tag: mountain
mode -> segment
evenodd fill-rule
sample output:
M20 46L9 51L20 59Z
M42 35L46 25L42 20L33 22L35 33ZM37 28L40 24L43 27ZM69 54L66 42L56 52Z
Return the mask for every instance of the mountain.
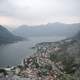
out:
M1 25L0 26L0 45L3 44L9 43L17 41L22 40L22 38L18 36L13 35L13 34L6 29L6 28Z
M73 39L77 39L80 40L80 31L78 31L76 35L73 36Z
M46 25L41 25L33 26L23 25L14 30L13 33L19 36L25 37L36 36L64 36L68 37L72 36L77 33L78 29L79 31L80 23L73 24L69 24L57 23L50 23Z

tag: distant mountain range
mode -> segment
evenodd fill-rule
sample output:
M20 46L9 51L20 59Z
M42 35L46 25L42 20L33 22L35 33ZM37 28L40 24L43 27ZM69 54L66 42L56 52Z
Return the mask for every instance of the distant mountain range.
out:
M24 39L18 36L13 35L13 34L4 27L1 25L0 26L0 46L2 44L11 43L17 41L22 40Z
M70 37L76 34L80 29L80 23L73 24L69 24L57 23L50 23L46 25L44 25L32 26L24 25L20 26L16 29L13 31L13 33L19 36L25 37L38 36L61 36Z

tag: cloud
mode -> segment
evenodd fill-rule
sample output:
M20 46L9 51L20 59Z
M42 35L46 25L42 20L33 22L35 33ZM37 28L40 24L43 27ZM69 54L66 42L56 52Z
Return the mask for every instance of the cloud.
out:
M69 22L69 23L74 22L80 22L80 0L0 0L0 16L4 16L6 19L6 17L9 18L13 23L15 19L16 23L13 24L22 24L20 23L25 24L33 25L38 24L45 24L49 22L54 22L58 21ZM67 16L68 18L68 19L66 18Z

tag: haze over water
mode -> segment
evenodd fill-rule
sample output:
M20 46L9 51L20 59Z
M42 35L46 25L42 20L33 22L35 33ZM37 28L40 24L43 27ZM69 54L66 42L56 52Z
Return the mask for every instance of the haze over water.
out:
M48 37L30 37L28 41L23 41L15 43L4 45L0 46L0 66L4 66L11 65L11 66L20 64L22 62L22 58L23 60L24 58L29 56L33 54L31 53L35 53L33 52L35 51L30 48L33 47L36 43L45 42L53 42L61 40L67 38L65 37L61 37L57 36L57 37L52 36L54 37L50 36Z

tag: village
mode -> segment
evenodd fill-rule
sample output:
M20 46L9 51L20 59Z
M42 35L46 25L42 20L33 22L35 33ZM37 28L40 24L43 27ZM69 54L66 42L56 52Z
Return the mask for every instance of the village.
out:
M22 80L28 80L28 79L31 80L63 80L59 78L61 78L61 74L62 75L66 72L63 72L63 67L64 69L62 62L60 61L55 61L55 57L56 57L55 55L53 56L54 58L53 58L50 56L54 54L52 53L56 53L57 54L61 52L65 52L63 51L67 48L63 46L66 45L74 43L76 41L70 40L63 40L65 41L55 42L46 42L40 43L35 45L35 50L37 51L30 56L31 57L25 57L27 58L23 59L22 64L16 66L9 69L10 68L6 69L8 73L9 76L7 77L11 76L16 75L20 77L20 78L17 80L21 80L22 77ZM12 80L16 80L18 79L10 79ZM0 79L0 80L4 80L2 79ZM0 75L1 77L1 72ZM23 79L24 78L26 79Z

